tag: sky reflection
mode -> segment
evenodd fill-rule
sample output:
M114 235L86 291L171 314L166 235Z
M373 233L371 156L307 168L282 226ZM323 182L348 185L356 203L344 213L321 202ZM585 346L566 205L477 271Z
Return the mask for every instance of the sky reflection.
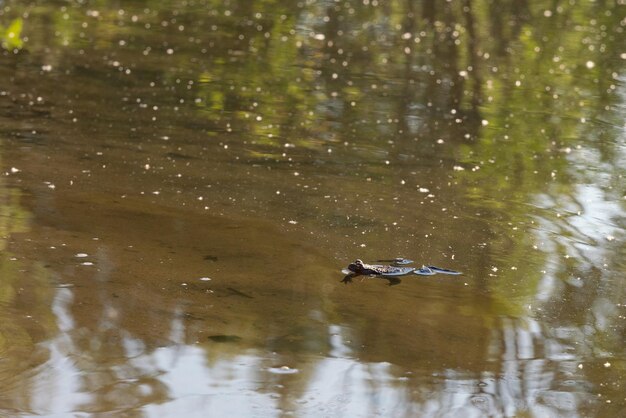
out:
M281 416L285 414L297 416L419 416L430 417L453 416L577 416L587 410L593 397L588 391L584 368L589 365L581 360L576 347L587 337L574 328L561 327L550 331L543 330L540 322L529 318L503 319L500 327L494 329L489 342L490 362L494 363L495 370L478 372L460 369L433 368L433 373L388 362L362 362L342 341L351 339L344 326L330 325L328 330L333 346L326 356L301 356L287 368L280 353L267 353L257 349L243 349L231 344L185 344L179 339L186 333L179 320L172 321L172 344L143 351L141 342L127 335L122 343L127 349L124 364L105 372L78 352L72 338L76 333L70 309L72 294L71 289L59 289L53 306L60 332L58 336L46 343L50 358L33 377L35 395L31 411L43 416L61 416L66 413L96 413L89 406L96 397L116 396L110 400L118 405L126 397L125 410L139 409L149 416L164 417L182 413L190 417L211 415L226 416ZM121 395L130 384L133 388L133 396ZM104 380L98 379L103 372L111 376ZM231 353L223 358L224 349Z

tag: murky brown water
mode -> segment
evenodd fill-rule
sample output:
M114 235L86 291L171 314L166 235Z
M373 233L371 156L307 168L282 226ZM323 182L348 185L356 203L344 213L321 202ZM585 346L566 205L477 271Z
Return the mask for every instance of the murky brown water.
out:
M626 129L625 2L398 2L145 0L133 2L0 1L0 173L0 416L107 417L240 416L459 417L616 417L626 413L625 293ZM395 287L380 278L359 278L344 286L341 269L358 257L370 261L398 256L462 271L463 276L407 276Z

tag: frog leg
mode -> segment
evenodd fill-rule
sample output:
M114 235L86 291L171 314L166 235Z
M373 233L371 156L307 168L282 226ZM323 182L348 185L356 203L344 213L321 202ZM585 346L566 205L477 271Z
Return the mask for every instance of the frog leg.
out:
M414 273L418 275L421 275L428 276L436 274L436 272L431 269L432 268L426 266L422 266L421 268L414 270L413 274Z
M433 266L428 266L427 268L436 273L439 273L453 275L459 275L463 273L456 271L448 269L441 268Z
M340 281L345 284L352 283L353 276L354 277L358 276L359 275L355 273L349 273Z

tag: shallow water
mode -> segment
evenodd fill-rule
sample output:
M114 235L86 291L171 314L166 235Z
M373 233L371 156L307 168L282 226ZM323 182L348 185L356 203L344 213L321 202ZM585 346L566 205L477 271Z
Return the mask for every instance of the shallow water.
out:
M626 104L625 6L622 1L555 4L551 2L346 2L142 1L129 3L8 1L0 3L0 173L0 416L311 416L478 417L482 416L615 417L626 412L625 304ZM464 272L462 276L404 276L399 283L361 276L343 285L341 269L357 258L372 262L394 256Z

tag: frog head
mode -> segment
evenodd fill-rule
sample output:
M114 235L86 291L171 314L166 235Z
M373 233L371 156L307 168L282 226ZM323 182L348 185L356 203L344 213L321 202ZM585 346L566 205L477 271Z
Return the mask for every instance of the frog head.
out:
M354 263L349 264L348 269L349 270L353 272L357 273L361 272L364 268L364 266L362 260L358 259L353 262Z

